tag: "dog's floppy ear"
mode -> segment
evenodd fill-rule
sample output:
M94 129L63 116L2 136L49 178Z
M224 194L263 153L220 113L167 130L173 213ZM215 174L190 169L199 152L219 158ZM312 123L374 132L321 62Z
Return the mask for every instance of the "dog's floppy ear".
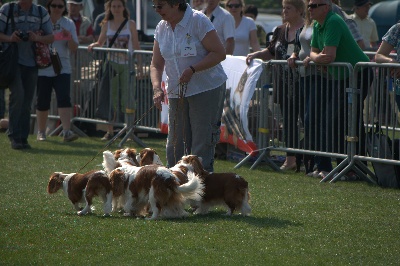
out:
M123 150L124 149L119 149L115 151L114 154L114 159L117 160L120 156L120 155Z
M117 197L122 195L124 192L124 177L125 173L122 170L118 169L114 169L110 174L110 181L112 189L113 195L113 196Z
M152 152L146 149L147 150L142 150L140 153L140 166L143 166L153 164L153 159L151 155L153 154Z
M128 149L127 153L128 155L133 161L136 166L139 166L140 165L137 159L137 151L134 149Z
M200 175L200 176L207 175L208 173L204 168L202 164L202 158L194 155L190 157L190 163L193 167L194 168L194 172Z

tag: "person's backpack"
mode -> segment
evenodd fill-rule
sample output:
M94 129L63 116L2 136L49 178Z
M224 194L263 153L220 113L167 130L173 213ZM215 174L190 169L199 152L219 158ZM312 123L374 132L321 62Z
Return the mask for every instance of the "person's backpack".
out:
M377 158L381 158L392 159L392 148L394 148L393 155L394 159L399 159L399 140L395 140L392 142L390 138L384 134L378 125L376 125L375 128L371 128L367 136L367 151L371 157ZM373 166L378 185L385 187L396 188L400 188L400 166L389 164L377 162L372 162L372 166Z

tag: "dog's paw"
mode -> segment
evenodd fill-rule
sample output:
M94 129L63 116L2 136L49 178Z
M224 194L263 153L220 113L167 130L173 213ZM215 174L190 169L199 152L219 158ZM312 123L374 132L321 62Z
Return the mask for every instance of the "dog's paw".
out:
M102 215L104 216L102 217L110 217L112 216L108 213L106 213Z

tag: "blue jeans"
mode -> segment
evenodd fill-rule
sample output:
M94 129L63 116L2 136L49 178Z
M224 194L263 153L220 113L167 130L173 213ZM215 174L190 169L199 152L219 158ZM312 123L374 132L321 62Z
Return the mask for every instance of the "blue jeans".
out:
M323 85L326 80L320 76L316 76L312 75L302 79L301 81L302 91L304 91L306 96L306 102L304 118L304 127L305 139L304 143L306 149L319 151L326 150L326 142L324 139L327 133L326 118L326 111L327 93L326 89ZM315 156L315 161L318 171L325 171L330 172L332 169L331 158L323 156Z
M9 85L10 90L9 107L9 127L7 133L9 138L19 141L26 141L28 137L30 130L30 125L31 107L34 94L37 82L38 73L38 69L35 67L29 67L18 64L16 71L16 76L13 82Z
M225 83L217 88L188 97L182 99L170 98L169 101L168 128L169 132L167 140L166 150L167 160L167 166L172 167L180 160L183 155L194 154L202 158L203 167L208 171L213 172L215 145L219 142L220 136L220 124L226 87Z

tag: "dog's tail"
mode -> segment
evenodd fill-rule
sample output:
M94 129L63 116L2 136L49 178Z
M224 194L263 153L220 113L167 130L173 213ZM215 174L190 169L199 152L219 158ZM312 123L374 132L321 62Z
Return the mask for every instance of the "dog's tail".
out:
M192 172L188 172L188 182L177 187L177 189L182 195L185 199L200 201L203 195L204 185L199 177L199 176Z
M117 163L112 152L107 150L103 152L103 160L102 165L104 169L104 170L107 174L108 175L117 167Z

